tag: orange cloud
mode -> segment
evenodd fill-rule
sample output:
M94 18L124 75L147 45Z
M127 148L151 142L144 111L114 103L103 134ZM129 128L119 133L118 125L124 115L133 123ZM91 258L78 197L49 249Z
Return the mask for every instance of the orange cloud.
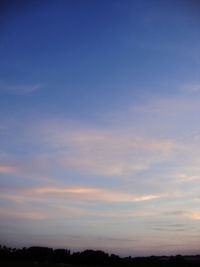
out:
M186 217L191 219L200 220L200 212L198 211L189 211L179 210L181 211L176 211L168 213L170 215L177 216L181 216Z
M34 192L37 193L41 194L52 193L71 193L80 194L89 193L93 193L97 191L97 189L89 188L66 188L50 187L40 187L42 188L38 188L34 189Z
M114 191L104 189L92 188L69 188L49 187L43 187L39 188L33 189L33 192L39 194L62 194L69 193L67 194L77 195L79 199L80 198L97 200L112 202L133 202L146 201L154 199L164 197L161 195L148 195L136 196L132 194L128 193L125 193Z
M3 217L17 218L21 218L33 220L40 220L45 219L49 217L44 211L42 212L41 210L40 212L36 210L30 209L30 207L26 209L16 209L18 210L10 209L0 208L0 216Z
M200 212L186 212L182 214L184 215L183 216L193 219L198 220L200 220Z
M8 165L0 165L0 173L11 173L17 171L18 168L16 166Z

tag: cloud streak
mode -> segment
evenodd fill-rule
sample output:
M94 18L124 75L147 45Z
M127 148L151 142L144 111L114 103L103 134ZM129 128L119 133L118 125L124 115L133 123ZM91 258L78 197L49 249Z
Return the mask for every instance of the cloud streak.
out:
M59 161L62 166L70 167L76 170L96 175L113 176L121 176L151 168L152 165L167 161L171 157L173 156L177 149L182 149L181 144L172 140L159 138L148 137L144 135L139 135L135 133L134 128L130 128L126 130L100 129L92 129L70 128L66 126L55 124L57 125L43 125L39 131L42 132L41 136L45 136L44 142L57 151L57 162Z
M21 95L33 93L35 91L36 91L41 88L44 87L42 84L31 84L33 85L27 84L9 84L2 81L0 81L0 92L6 92L12 94L17 94Z
M93 200L98 200L112 202L135 202L146 201L155 199L163 197L164 196L156 195L149 195L135 196L129 193L116 192L114 191L104 189L94 188L68 188L48 187L45 187L41 188L33 189L33 192L39 194L63 194L67 193L68 194L72 194L84 199Z
M17 171L19 169L15 166L9 165L0 165L0 173L13 173Z
M196 220L200 220L200 212L198 211L187 211L182 210L178 211L170 212L169 215L177 216L181 216Z

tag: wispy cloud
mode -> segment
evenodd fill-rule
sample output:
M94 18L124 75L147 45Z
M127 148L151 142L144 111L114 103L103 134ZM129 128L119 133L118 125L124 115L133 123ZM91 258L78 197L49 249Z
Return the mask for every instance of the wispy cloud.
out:
M177 179L173 182L176 183L189 183L195 181L200 181L200 175L189 175L185 173L181 173L176 175Z
M79 127L71 129L62 125L43 125L40 131L45 138L44 142L57 151L57 162L59 161L62 166L70 167L82 172L86 172L97 175L112 176L121 176L150 168L153 165L168 160L177 149L181 149L181 145L173 140L168 139L148 137L144 135L139 135L135 134L134 129L129 128L121 131L114 129L82 129Z
M11 189L13 188L2 188L0 192L2 197L10 199L14 201L18 202L30 199L30 200L39 199L44 199L54 195L57 199L70 200L77 200L77 199L85 201L98 200L105 202L134 202L138 202L151 200L165 197L168 195L155 195L133 194L129 192L122 192L120 191L97 188L75 187L39 187L35 188L27 188L21 189L17 188Z
M3 207L1 207L0 210L0 214L2 218L4 217L12 219L15 218L20 218L32 220L42 220L48 218L50 217L43 211L38 211L38 209L36 208L31 207L21 208L18 207L17 209L7 209Z
M181 88L182 91L188 93L192 93L199 92L200 90L200 84L184 84L186 85L182 85Z
M128 110L124 117L122 113L112 124L83 124L79 121L70 121L66 119L37 119L24 122L24 127L12 127L13 135L3 137L15 136L15 146L11 145L7 138L7 151L1 151L1 157L0 174L9 173L7 186L0 188L0 198L5 205L0 211L0 216L6 220L11 218L22 221L24 220L38 224L46 222L53 223L57 227L63 224L65 228L73 229L75 233L79 229L92 229L99 233L123 231L128 236L132 233L136 236L141 236L141 244L149 247L154 246L156 250L163 243L163 239L155 240L155 232L165 236L184 233L181 223L187 219L193 225L200 218L197 206L199 193L196 184L199 179L200 143L197 137L200 130L196 129L196 122L192 130L186 132L184 116L194 114L198 108L196 104L193 108L190 100L177 98L172 100L162 98L160 104L158 99L141 106L136 110ZM160 222L165 221L166 225L158 224L149 226L151 221L156 219ZM182 117L184 123L179 127L170 121L175 118L177 124ZM170 237L163 246L163 251L171 242ZM8 187L12 178L13 188ZM132 118L138 118L139 122L133 122ZM168 212L171 210L180 210L181 212ZM179 111L176 114L176 103ZM15 122L21 121L18 117ZM2 148L6 150L6 144ZM3 179L6 175L0 175ZM157 121L159 117L159 128ZM23 184L18 182L23 180ZM139 123L142 127L138 127ZM77 245L77 241L73 243Z
M15 166L9 165L0 165L0 173L12 173L17 171L19 169Z
M77 217L84 216L115 219L119 219L143 217L155 216L155 211L149 208L145 209L141 208L139 210L130 208L124 209L91 209L91 204L96 205L97 203L112 204L128 203L147 202L154 199L162 198L164 196L154 195L134 195L134 194L109 190L96 188L85 188L77 187L71 188L55 187L21 188L6 187L0 189L0 198L6 201L9 201L9 208L3 207L0 210L1 217L12 217L39 220L49 218Z
M172 224L168 224L164 223L166 224L160 224L156 225L156 223L152 229L156 231L167 231L172 232L170 231L174 232L185 231L187 227L187 225L182 223Z
M16 84L6 83L2 81L0 81L0 92L5 92L13 94L28 94L33 92L45 86L41 84Z
M135 112L152 113L156 113L160 115L171 115L172 113L176 113L180 114L183 112L190 112L200 110L199 104L198 100L193 98L189 98L186 96L177 96L173 98L171 97L166 98L162 98L154 97L156 98L151 98L149 102L144 105L133 106L133 111Z
M191 211L178 210L178 211L169 212L168 215L178 216L179 218L179 216L184 217L190 218L191 219L200 220L200 212L198 211L193 210Z
M104 189L94 188L68 188L48 187L45 187L41 188L33 189L33 192L40 194L64 194L66 193L75 195L80 198L88 200L98 200L112 202L135 202L146 201L163 197L165 196L157 195L140 195L136 196L132 194L113 191Z

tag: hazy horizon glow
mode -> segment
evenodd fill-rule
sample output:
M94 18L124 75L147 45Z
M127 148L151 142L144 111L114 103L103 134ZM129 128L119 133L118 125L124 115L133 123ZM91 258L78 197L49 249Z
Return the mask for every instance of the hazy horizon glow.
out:
M23 1L1 1L0 12L2 22L0 46L1 63L0 68L0 237L0 243L17 247L36 245L54 247L64 247L74 250L99 249L124 255L157 255L185 253L199 254L200 228L200 95L200 7L197 1L171 1L143 0L125 1L117 0L33 1Z

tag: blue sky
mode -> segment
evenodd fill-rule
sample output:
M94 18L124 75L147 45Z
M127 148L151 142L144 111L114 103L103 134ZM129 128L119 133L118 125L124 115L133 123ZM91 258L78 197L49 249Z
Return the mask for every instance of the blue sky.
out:
M65 247L75 250L90 248L99 249L124 255L139 255L189 253L196 253L199 245L200 195L199 189L200 177L200 129L199 125L200 99L200 51L199 16L200 8L197 1L127 1L116 0L102 1L60 1L2 1L0 8L1 31L0 50L0 213L1 244L17 246L41 245L55 247Z

